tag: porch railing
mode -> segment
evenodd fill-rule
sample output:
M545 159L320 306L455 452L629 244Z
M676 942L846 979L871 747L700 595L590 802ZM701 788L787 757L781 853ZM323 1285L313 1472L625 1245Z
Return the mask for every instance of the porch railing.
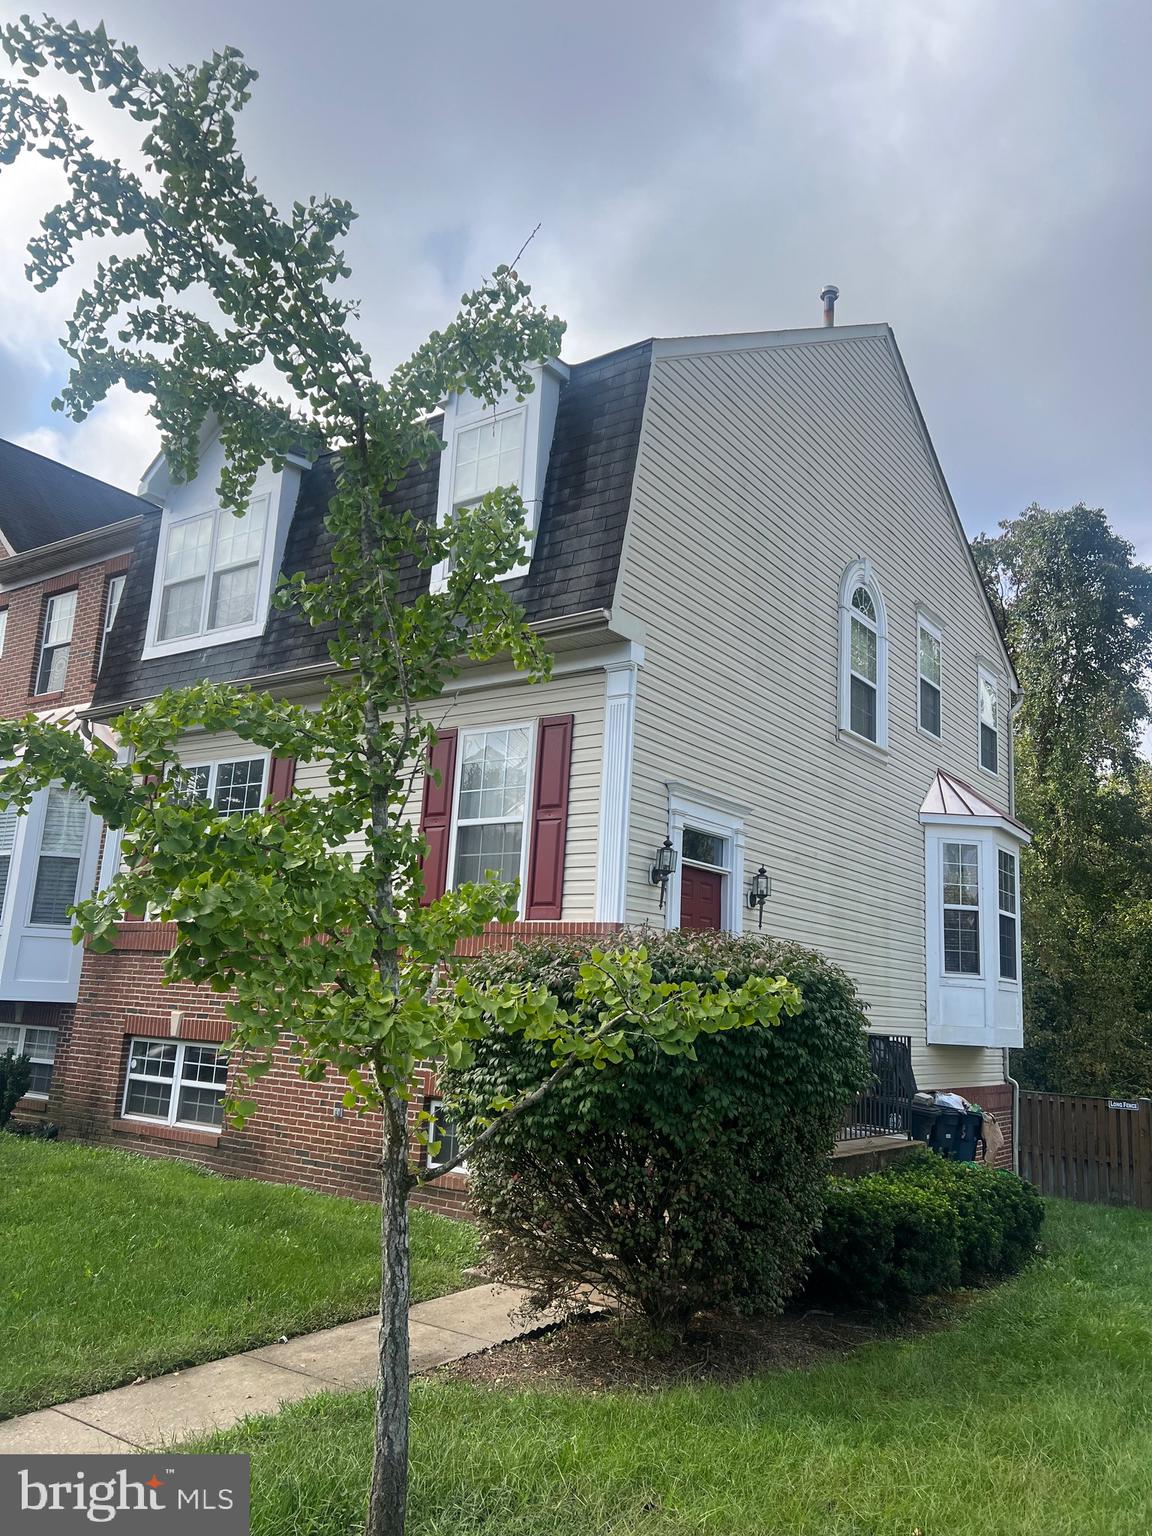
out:
M868 1034L868 1046L872 1077L871 1085L859 1093L840 1128L838 1139L842 1141L893 1135L911 1137L909 1114L911 1101L916 1090L911 1053L911 1036Z

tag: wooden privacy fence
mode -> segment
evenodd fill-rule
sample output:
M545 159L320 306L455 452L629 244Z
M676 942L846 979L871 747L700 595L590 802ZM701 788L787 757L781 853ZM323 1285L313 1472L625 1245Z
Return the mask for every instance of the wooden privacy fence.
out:
M1129 1205L1152 1210L1152 1101L1080 1097L1021 1091L1020 1096L1020 1172L1045 1194L1097 1203Z

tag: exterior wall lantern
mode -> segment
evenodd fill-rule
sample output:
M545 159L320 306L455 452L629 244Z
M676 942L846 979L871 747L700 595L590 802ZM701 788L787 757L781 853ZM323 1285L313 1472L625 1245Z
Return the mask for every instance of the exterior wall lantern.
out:
M751 880L748 895L748 905L750 910L758 910L758 928L762 928L764 906L772 890L771 880L767 873L765 866L761 865Z
M677 866L678 854L672 843L670 837L666 837L662 845L656 850L655 859L650 872L650 882L660 887L659 907L662 911L664 906L667 883Z

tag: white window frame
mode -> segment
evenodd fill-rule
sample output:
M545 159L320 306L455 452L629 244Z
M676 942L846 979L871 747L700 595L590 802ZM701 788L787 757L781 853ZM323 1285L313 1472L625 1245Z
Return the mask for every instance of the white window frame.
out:
M842 579L839 598L839 736L849 742L882 751L888 749L889 667L888 621L882 591L870 561L861 556L847 568ZM851 648L853 615L852 596L860 586L869 592L875 611L874 629L877 641L876 717L876 736L874 740L853 730L851 723Z
M104 601L104 617L97 666L98 671L102 668L109 636L121 603L126 582L126 573L118 573L109 577L106 586Z
M998 844L996 851L996 899L997 927L996 970L999 983L1008 985L1019 984L1021 977L1022 958L1021 949L1021 910L1020 859L1017 851ZM1015 975L1006 977L1002 968L1002 947L1000 941L1000 920L1004 917L1011 917L1014 925L1014 957ZM1001 905L1000 898L999 865L1001 858L1011 858L1013 867L1013 879L1014 909L1010 911Z
M6 634L9 610L8 606L5 606L0 609L0 658L3 657L6 640Z
M218 1042L143 1036L132 1036L129 1041L122 1093L120 1100L120 1118L146 1124L177 1127L212 1135L221 1135L224 1126L201 1121L182 1121L177 1118L181 1087L187 1086L204 1088L209 1085L195 1079L184 1079L183 1072L187 1049L192 1048L209 1048L224 1056L230 1067L229 1055ZM158 1083L170 1087L168 1116L163 1117L128 1111L127 1104L130 1083L134 1080ZM137 1045L159 1045L176 1047L172 1078L130 1071L133 1051ZM227 1095L227 1078L223 1092Z
M67 688L67 674L71 659L70 653L75 631L75 624L78 601L78 588L72 587L64 591L50 595L45 602L41 633L41 641L37 657L33 697L53 696ZM48 653L54 653L65 648L69 652L65 664L65 676L60 688L40 687ZM64 598L72 598L72 614L67 639L49 644L50 629L57 604Z
M443 1099L435 1094L429 1098L424 1106L426 1112L431 1118L426 1124L429 1143L426 1149L425 1164L428 1169L438 1169L451 1159L432 1154L431 1147L432 1135L438 1114L443 1120ZM452 1172L466 1175L469 1171L469 1167L466 1159L456 1165ZM457 1128L456 1137L458 1147L460 1144L460 1136Z
M941 973L950 980L961 979L975 981L985 979L987 960L985 934L985 877L983 849L979 838L967 837L958 832L955 837L942 840L941 853L940 879L936 893L936 900L939 908ZM976 970L949 970L947 966L947 941L945 917L948 911L975 912L978 955L979 964ZM950 843L962 849L969 848L975 850L976 864L977 899L975 903L949 903L944 898L944 873L945 851Z
M716 870L722 875L721 910L721 931L740 935L745 925L744 873L746 813L743 808L688 786L669 785L668 835L678 855L676 868L669 879L665 901L665 924L669 932L680 928L681 882L683 859L683 833L687 826L723 839L725 863L720 865L693 865Z
M460 728L458 732L447 870L448 889L455 889L455 869L458 830L460 825L459 808L464 758L463 744L467 738L486 735L500 731L523 730L527 732L528 746L521 854L519 875L518 918L523 919L526 902L527 879L532 829L532 809L534 801L535 783L536 731L537 723L535 719L506 722L493 722L474 727ZM470 819L464 825L492 824L496 818ZM514 818L503 818L510 823Z
M83 808L85 823L78 851L75 857L77 866L72 905L84 899L88 848L91 836L92 816L90 805L64 784L55 783L48 786L44 792L43 811L36 826L34 852L30 863L25 920L25 927L31 933L71 932L72 920L66 917L61 923L36 922L32 916L42 860L46 857L63 857L43 850L49 800L54 792L62 792L79 801Z
M0 1017L0 1029L15 1029L17 1033L17 1044L12 1048L16 1056L27 1055L29 1061L35 1065L47 1066L54 1071L59 1032L58 1027L25 1023L22 1019ZM30 1032L52 1034L52 1056L30 1053L26 1048L27 1037ZM45 1102L50 1097L51 1085L47 1092L30 1088L23 1097ZM0 1043L0 1057L9 1047Z
M264 749L254 748L250 750L233 750L222 756L210 756L198 755L187 757L181 756L171 771L174 776L184 772L205 767L209 769L209 778L205 799L215 810L214 799L220 767L232 764L259 760L262 764L261 796L256 810L263 806L269 794L271 753Z
M917 680L916 699L918 729L934 741L942 741L944 716L943 704L944 649L942 628L920 611L917 616L916 647ZM924 676L921 662L920 645L922 633L926 633L936 642L939 656L940 680L937 684ZM922 707L922 685L926 682L937 690L939 698L940 731L933 731L924 722Z
M275 500L270 490L252 497L247 510L264 503L264 523L262 549L257 565L255 611L252 619L236 625L209 629L205 627L209 615L213 577L217 574L215 562L223 519L234 515L214 503L175 512L169 509L164 510L157 548L146 643L141 659L180 653L262 635L266 624L275 546ZM191 633L164 640L158 637L165 586L164 568L173 529L209 515L213 521L201 605L201 627Z
M977 710L977 758L979 770L996 779L1000 776L1001 764L1000 722L1001 714L999 702L1000 690L999 681L995 673L983 665L978 665L976 698ZM983 691L985 686L991 689L993 696L994 729L996 745L996 765L995 769L987 767L984 761L983 740L984 725L981 712Z

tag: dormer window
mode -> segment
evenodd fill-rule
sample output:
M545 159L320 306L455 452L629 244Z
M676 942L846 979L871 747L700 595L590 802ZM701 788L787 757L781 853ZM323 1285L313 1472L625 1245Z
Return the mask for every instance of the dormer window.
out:
M161 558L159 606L155 639L159 644L251 624L257 615L268 498L262 497L252 503L241 517L220 509L168 521Z
M491 406L466 393L448 398L444 414L444 448L440 457L437 514L440 526L497 488L517 488L525 505L525 545L523 559L505 579L525 574L529 568L539 520L561 384L568 374L566 366L555 360L531 370L536 387L521 401L511 391ZM443 588L452 566L447 559L432 572L432 591Z

